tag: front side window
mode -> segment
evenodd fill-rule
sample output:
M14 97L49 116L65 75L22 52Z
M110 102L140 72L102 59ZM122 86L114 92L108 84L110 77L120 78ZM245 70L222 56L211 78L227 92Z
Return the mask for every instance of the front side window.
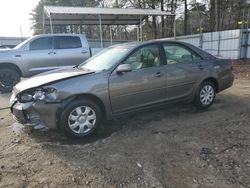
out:
M201 58L201 57L193 53L193 52L186 48L178 44L164 44L164 49L166 57L167 63L168 64L185 63L189 63L194 61L195 60L200 60Z
M130 64L133 70L145 68L154 67L160 66L160 53L159 46L157 45L149 45L147 46L142 47L133 53L128 58L124 63L126 64Z
M37 39L36 39L30 43L30 50L42 50L53 49L53 37L42 37Z
M57 36L59 37L55 37L55 48L58 49L66 49L81 48L82 46L80 38L77 36Z

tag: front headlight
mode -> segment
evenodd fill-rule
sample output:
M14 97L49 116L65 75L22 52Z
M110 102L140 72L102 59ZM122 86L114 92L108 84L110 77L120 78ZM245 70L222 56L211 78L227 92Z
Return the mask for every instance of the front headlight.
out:
M33 98L34 100L38 100L43 101L43 100L48 101L53 101L57 99L57 90L53 88L41 88L43 89L39 89L35 90L34 95L33 93Z
M57 99L57 90L53 88L40 88L30 91L28 91L23 93L19 96L20 102L24 103L34 101L45 101L49 102L54 101Z
M33 100L33 96L31 94L27 93L23 93L20 98L20 102L24 103L29 102L31 102Z
M45 93L44 91L40 90L36 90L33 96L34 100L44 100L46 98Z

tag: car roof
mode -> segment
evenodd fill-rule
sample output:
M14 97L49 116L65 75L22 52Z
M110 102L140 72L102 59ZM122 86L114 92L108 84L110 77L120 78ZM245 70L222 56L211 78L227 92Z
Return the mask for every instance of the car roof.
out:
M34 37L38 37L49 36L85 36L85 33L80 34L76 34L62 33L56 33L54 34L46 34L34 35Z
M144 41L138 42L140 41L134 42L123 43L119 44L113 45L113 47L126 47L130 48L137 47L149 44L153 44L163 42L174 43L185 44L189 44L184 42L171 40L165 39L155 39L153 40Z

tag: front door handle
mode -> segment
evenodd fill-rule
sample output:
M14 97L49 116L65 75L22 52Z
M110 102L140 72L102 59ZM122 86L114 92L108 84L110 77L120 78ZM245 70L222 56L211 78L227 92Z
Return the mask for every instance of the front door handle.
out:
M162 74L161 72L157 72L155 75L155 77L159 78L160 76L161 78Z
M57 53L53 51L52 51L47 54L51 55L55 55Z
M87 51L83 50L81 53L86 54L84 53L89 53Z

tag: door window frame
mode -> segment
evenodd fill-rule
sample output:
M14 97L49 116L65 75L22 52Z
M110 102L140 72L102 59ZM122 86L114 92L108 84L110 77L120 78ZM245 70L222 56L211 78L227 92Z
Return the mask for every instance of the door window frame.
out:
M189 64L196 63L196 61L189 62L183 63L185 62L180 62L173 64L167 64L167 60L166 53L164 47L164 45L169 44L170 44L182 47L183 48L190 52L192 56L194 55L199 57L201 62L204 60L203 57L193 50L191 49L187 46L183 44L172 42L162 42L161 45L162 51L163 49L164 62L166 62L165 65L170 65L185 64Z
M44 50L42 51L47 50L54 50L55 49L54 42L54 36L41 36L43 37L39 37L35 38L28 43L28 51L39 51ZM30 48L30 44L36 40L38 39L42 39L40 38L52 38L52 48L50 49L46 49L32 50Z
M141 49L142 48L153 45L157 45L159 50L160 60L160 66L155 66L146 68L138 69L134 69L130 72L133 72L141 70L145 70L151 68L158 68L164 66L163 61L164 63L164 51L162 49L161 44L160 42L157 42L153 43L141 45L137 47L131 51L115 66L114 67L111 72L112 72L111 75L116 70L119 65L124 64L125 64L126 60L137 51Z
M59 50L68 50L75 49L79 49L83 48L83 45L80 37L78 36L55 36L53 37L54 39L53 45L54 49ZM56 40L59 40L55 38L59 38L62 37L74 37L79 39L80 43L80 47L68 48L57 48L56 44L57 45L56 41L57 42Z

